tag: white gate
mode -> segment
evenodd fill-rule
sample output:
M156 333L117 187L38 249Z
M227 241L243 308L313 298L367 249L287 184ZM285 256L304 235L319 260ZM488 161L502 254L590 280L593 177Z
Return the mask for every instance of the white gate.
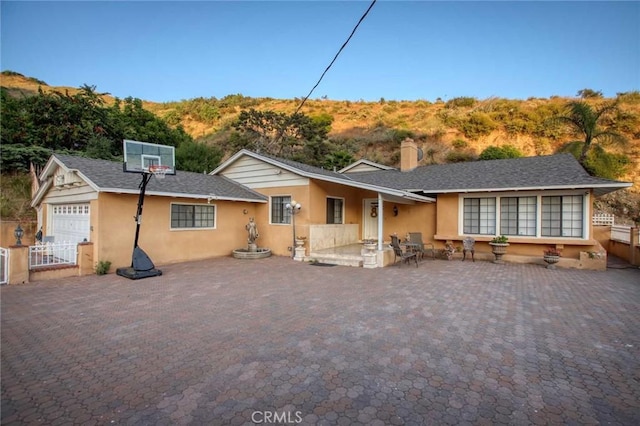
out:
M8 272L9 272L8 268L9 264L8 265L9 254L8 250L0 247L0 285L8 284Z
M29 269L32 269L40 267L46 267L60 265L75 265L77 262L77 243L73 242L62 242L60 243L49 243L39 244L29 247Z

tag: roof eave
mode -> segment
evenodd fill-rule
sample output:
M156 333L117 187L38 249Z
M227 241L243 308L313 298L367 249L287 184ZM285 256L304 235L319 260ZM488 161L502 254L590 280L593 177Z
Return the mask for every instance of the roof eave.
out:
M216 200L221 201L249 202L256 203L267 203L267 199L256 199L237 197L222 196L211 194L192 194L171 192L155 191L146 191L145 194L148 195L165 197L180 198L202 199L210 201ZM114 188L103 188L98 192L113 193L138 195L141 191L132 189Z
M528 191L539 190L588 189L598 189L607 190L607 192L611 192L632 186L634 184L627 182L617 182L619 183L595 184L565 185L547 186L523 187L484 188L475 188L471 189L467 188L449 189L444 190L430 189L413 189L407 190L413 192L422 192L436 194L459 193L490 192Z

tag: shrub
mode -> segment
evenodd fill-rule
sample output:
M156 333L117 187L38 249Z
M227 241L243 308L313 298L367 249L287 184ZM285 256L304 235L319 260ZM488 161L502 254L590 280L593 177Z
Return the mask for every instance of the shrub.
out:
M476 101L476 99L472 97L456 97L446 102L445 106L446 108L465 107L471 107L475 105Z
M479 112L470 113L468 118L460 123L460 130L464 133L467 138L476 139L481 136L489 134L498 127L491 117L488 114Z
M490 146L481 152L479 159L482 160L506 159L509 158L519 158L524 155L515 147L510 145L505 145L501 147Z
M103 275L107 274L111 266L111 262L109 261L99 261L96 266L96 274L99 275Z
M458 149L463 149L467 147L468 147L468 142L462 139L454 139L451 144L453 148Z
M473 153L461 151L450 151L445 158L446 163L453 163L473 161L476 159Z

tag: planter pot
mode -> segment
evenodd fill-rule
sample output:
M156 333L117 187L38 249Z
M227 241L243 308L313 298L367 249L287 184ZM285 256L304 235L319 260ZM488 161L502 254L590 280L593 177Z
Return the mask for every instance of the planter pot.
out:
M509 245L509 243L491 243L491 242L488 244L492 246L492 253L494 254L495 258L494 262L492 263L501 264L505 262L502 259L503 255L506 254L507 248Z
M547 264L547 269L556 269L555 264L559 262L560 258L559 256L548 255L544 255L543 259Z
M303 239L296 239L295 242L296 247L303 247L305 243L305 240Z

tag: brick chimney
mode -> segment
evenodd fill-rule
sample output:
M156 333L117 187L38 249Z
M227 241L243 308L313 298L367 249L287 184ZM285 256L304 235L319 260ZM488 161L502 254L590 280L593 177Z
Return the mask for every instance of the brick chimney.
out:
M416 168L418 164L418 149L417 145L412 138L406 138L401 144L401 171L408 171L412 170Z

